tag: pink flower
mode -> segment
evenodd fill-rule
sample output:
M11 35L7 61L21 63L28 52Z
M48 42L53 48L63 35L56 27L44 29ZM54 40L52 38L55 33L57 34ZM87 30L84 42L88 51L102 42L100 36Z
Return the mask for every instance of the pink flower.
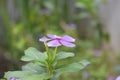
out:
M62 45L68 47L75 47L75 44L72 43L75 42L75 39L67 35L66 35L62 37L55 35L51 34L47 34L47 37L43 37L39 39L39 41L46 42L48 43L46 44L50 47L57 47Z
M119 76L114 80L120 80L120 76Z
M21 80L23 79L11 77L10 76L9 80Z

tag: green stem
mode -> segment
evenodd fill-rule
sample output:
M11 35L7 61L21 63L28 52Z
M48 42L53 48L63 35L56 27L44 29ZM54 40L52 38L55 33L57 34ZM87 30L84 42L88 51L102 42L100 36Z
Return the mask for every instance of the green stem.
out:
M49 74L51 75L55 74L53 72L53 66L52 65L56 57L57 49L57 47L56 47L53 54L52 63L50 60L50 63L48 63ZM47 80L52 80L50 79L49 79Z
M51 64L49 60L48 62L48 69L49 75L53 75L53 71L52 62ZM48 80L52 80L50 77Z
M50 58L49 49L45 41L44 43L46 50L46 51L48 58L48 62Z
M50 57L51 58L49 51L49 49L45 41L44 43L46 50L46 51L48 58L47 56L47 61L48 71L50 75L53 75L53 69L51 61ZM47 79L50 80L52 79Z
M53 66L52 65L55 59L57 51L57 46L55 49L53 55L52 60L51 62L51 57L49 51L49 49L45 41L44 43L46 50L48 58L47 57L47 62L48 66L47 64L48 68L48 71L50 75L53 75ZM50 80L52 79L47 79Z
M57 48L56 46L53 56L53 62L55 60L57 52Z
M48 51L48 47L45 41L44 43L46 50L47 51Z

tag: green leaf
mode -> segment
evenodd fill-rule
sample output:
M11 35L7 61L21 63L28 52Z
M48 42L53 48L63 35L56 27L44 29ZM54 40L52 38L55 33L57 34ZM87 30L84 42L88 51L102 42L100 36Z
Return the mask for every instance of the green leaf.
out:
M20 59L23 61L37 61L44 62L45 61L47 56L46 53L42 53L40 52L36 49L32 47L31 47L26 50L25 51L25 56L24 56Z
M31 74L29 72L23 71L9 71L5 73L4 77L8 79L6 80L9 80L10 77L20 78L24 80L26 76L29 76Z
M56 72L64 73L65 72L77 72L83 69L89 64L90 64L88 61L84 60L82 61L70 64L66 66L62 67L58 69L56 69Z
M56 55L56 60L64 59L70 57L74 57L75 56L74 53L70 52L61 52Z
M34 63L29 63L23 66L22 67L23 72L24 71L28 71L34 74L40 74L45 73L44 68L39 65L40 64Z
M33 74L33 75L28 76L24 79L27 80L46 80L52 77L48 74L37 75Z
M10 71L4 74L6 75L4 77L8 79L11 77L19 78L23 80L42 80L49 79L51 76L48 74L32 74L26 71L12 71L14 72Z
M61 73L54 73L53 78L52 76L52 80L56 80L60 77Z

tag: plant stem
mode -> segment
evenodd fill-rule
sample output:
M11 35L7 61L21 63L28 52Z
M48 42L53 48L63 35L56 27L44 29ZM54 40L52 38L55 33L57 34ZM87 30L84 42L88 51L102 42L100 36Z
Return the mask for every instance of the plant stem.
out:
M49 74L52 75L53 74L52 71L52 67L50 62L50 58L49 49L45 41L44 43L46 50L46 52L48 57L47 58L48 70ZM47 79L50 80L52 79Z
M55 60L57 51L57 47L56 46L53 56L53 62Z
M48 70L50 75L51 75L55 74L53 72L53 66L52 66L54 61L56 57L57 50L57 46L54 51L52 61L51 60L49 61L48 59ZM47 80L51 80L53 79L49 79Z
M53 75L53 66L52 65L55 59L57 51L57 46L55 49L53 55L52 60L51 62L51 57L49 51L49 49L45 41L44 43L46 50L48 58L47 56L47 58L48 70L49 74L52 75ZM47 80L53 80L51 78Z
M53 75L53 69L52 64L49 60L48 63L48 69L49 75ZM47 80L53 80L51 78Z
M48 73L51 75L53 75L53 70L51 58L49 51L49 49L45 41L44 43L46 50L46 52L48 57L47 58L47 62L48 66L47 64L48 68ZM53 80L51 78L47 80ZM53 55L54 55L54 54L53 53Z
M49 49L45 41L44 43L46 50L46 51L48 58L48 62L50 58Z

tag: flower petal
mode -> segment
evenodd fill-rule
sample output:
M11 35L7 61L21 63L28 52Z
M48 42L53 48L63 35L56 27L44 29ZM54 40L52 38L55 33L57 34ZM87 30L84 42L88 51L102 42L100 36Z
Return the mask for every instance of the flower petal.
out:
M52 39L45 38L47 37L43 37L38 40L43 42L51 40Z
M60 46L62 45L56 40L53 40L47 43L47 45L51 47L55 47Z
M116 80L120 80L120 76L119 75L116 79Z
M66 35L62 37L62 40L70 42L75 42L75 39L67 35Z
M67 47L75 47L75 44L68 42L61 40L60 39L61 44Z
M54 39L55 37L55 35L51 34L47 34L47 35L49 38Z
M60 36L55 35L51 34L47 34L48 37L52 39L61 38Z
M9 80L16 80L14 77L10 77Z

